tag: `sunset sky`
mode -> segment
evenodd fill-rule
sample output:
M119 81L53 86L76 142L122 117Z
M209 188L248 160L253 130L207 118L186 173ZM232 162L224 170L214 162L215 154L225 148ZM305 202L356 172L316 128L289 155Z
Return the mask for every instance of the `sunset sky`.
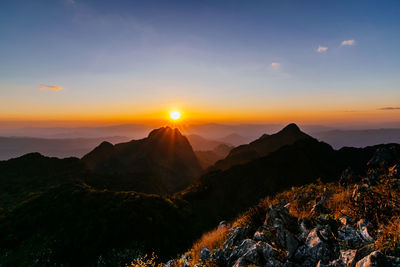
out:
M147 1L31 0L1 0L0 5L0 121L58 120L69 121L143 122L164 119L170 111L178 109L186 120L210 122L278 122L292 121L310 123L373 122L400 122L400 1L346 1L287 1L283 0L259 1Z

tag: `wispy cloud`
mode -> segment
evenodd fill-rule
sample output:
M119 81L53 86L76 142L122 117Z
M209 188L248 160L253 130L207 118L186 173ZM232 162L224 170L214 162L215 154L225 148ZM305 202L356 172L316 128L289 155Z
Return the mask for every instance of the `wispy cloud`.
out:
M52 85L43 85L38 87L40 88L38 89L43 90L58 91L62 90L63 88L58 86Z
M281 65L280 64L279 62L272 62L271 65L271 67L276 68L277 68Z
M385 111L390 110L400 110L400 107L384 107L377 109L380 110L387 110Z
M327 51L328 49L328 47L322 46L318 46L317 51L318 53L322 53Z
M341 46L351 46L355 44L355 40L353 39L349 40L346 40L342 41Z

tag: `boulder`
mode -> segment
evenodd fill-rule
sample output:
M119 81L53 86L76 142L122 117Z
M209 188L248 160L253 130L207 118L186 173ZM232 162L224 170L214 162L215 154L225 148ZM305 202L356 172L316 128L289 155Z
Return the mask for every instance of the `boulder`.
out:
M379 251L375 251L373 252L356 263L355 267L372 267L387 266L391 266L393 265L388 265L388 263L385 256L380 252Z
M200 258L203 263L209 261L210 259L210 254L211 256L209 249L205 246L204 245L201 249L200 254Z
M248 228L234 227L231 231L223 245L223 249L227 250L239 245L240 244L241 244L243 240L247 238L250 233L250 231Z
M248 258L255 253L257 253L257 248L256 246L257 242L251 239L245 239L240 245L233 249L233 250L229 256L228 261L228 266L233 266L231 265L241 262L241 261L238 262L239 257L240 258L250 251L254 251L247 255Z
M362 219L357 222L358 230L358 232L361 237L365 242L370 243L374 241L374 239L369 235L368 230L368 223L363 219Z
M339 229L338 234L338 238L340 242L341 245L347 248L351 249L355 249L359 248L365 244L365 242L360 235L352 226L348 225Z

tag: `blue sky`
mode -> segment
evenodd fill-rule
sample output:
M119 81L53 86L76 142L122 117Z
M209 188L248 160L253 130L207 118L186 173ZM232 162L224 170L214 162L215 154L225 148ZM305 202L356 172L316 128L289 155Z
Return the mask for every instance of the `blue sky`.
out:
M90 1L84 0L12 1L2 0L0 6L0 120L48 119L125 119L155 118L167 110L176 108L181 109L194 118L208 120L226 120L271 121L298 119L321 122L348 120L393 120L399 115L400 99L400 52L400 1L392 1L162 1ZM389 106L396 109L379 110Z

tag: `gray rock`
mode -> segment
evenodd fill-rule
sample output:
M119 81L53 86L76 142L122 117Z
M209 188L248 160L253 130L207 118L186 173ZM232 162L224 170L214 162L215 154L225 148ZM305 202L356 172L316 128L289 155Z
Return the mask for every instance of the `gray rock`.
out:
M306 243L298 248L294 256L295 261L302 262L302 266L315 266L320 260L322 264L327 264L332 259L338 257L338 247L333 244L329 243L331 242L326 242L322 236L315 227L309 234L306 240Z
M387 265L388 262L387 262L386 258L382 253L378 251L375 251L373 252L356 263L355 267L373 267L386 266L390 266L392 265Z
M352 227L352 226L348 225L339 229L338 234L338 238L342 246L343 246L350 249L355 249L359 248L365 244L365 242L361 237L359 233Z
M350 250L352 249L344 251L341 252L341 256L340 258L342 263L346 266L350 267L354 267L356 263L356 260L357 250Z
M240 245L233 249L233 250L229 256L228 261L228 265L230 266L234 264L239 263L238 260L240 258L250 251L255 251L256 254L257 252L256 241L255 241L251 239L245 239ZM251 254L247 255L250 256Z
M264 242L268 241L268 238L266 234L265 233L266 230L265 227L260 227L255 233L253 237L254 240L257 241L264 241Z
M358 232L361 237L365 242L370 243L374 241L374 239L369 235L368 230L368 224L365 220L361 219L361 220L357 222L358 230Z
M200 254L200 258L202 261L204 263L210 260L210 254L211 256L209 249L205 246L204 245L201 249Z
M285 229L278 229L278 242L277 242L281 247L285 248L288 252L288 257L291 258L292 258L300 245L300 243L298 239L291 233Z
M249 229L247 228L234 227L231 231L227 238L227 239L223 245L223 248L226 250L231 249L235 246L237 246L242 243L242 241L248 237L249 233Z
M292 229L295 225L297 228L297 219L289 214L289 211L287 207L278 207L278 205L271 205L268 209L267 216L264 225L269 226L276 228L282 227L288 229Z
M344 217L339 218L339 220L343 226L346 226L351 224L352 222L351 218L346 216L342 216Z
M275 249L269 244L265 242L258 242L257 245L257 249L260 255L261 254L263 256L264 260L268 261L269 260L277 257L278 255L278 253L276 249Z

